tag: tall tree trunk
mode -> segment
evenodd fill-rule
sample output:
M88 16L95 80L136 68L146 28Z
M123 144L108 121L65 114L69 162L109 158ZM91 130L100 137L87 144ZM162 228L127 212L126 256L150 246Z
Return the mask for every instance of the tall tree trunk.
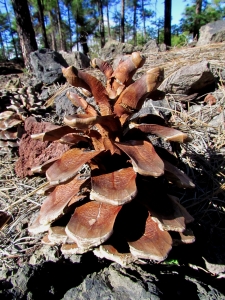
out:
M52 13L50 10L48 13L50 21L51 27L51 46L52 50L57 51L57 47L56 42L54 28L55 26L54 25Z
M137 0L133 0L133 34L134 46L138 45L137 44L137 33L136 29L137 19Z
M6 53L4 44L1 32L0 30L0 42L2 53L2 58L5 59L6 59Z
M99 14L99 18L100 16L99 21L100 36L101 40L101 48L103 48L105 44L105 37L104 26L103 11L103 7L102 0L99 0L98 2Z
M77 51L79 51L79 35L78 20L78 16L79 12L77 7L76 10L76 37Z
M32 23L28 6L27 0L12 0L12 3L16 19L17 25L18 34L19 34L21 48L25 66L28 70L29 69L31 68L30 61L30 53L37 50L37 44L35 39L35 35Z
M144 38L145 43L146 41L146 20L145 11L144 4L144 0L142 0L141 7L142 5L142 10L143 24Z
M120 30L120 40L123 44L125 41L125 22L124 18L125 6L125 0L121 0L121 15Z
M107 0L106 10L107 8L107 19L108 33L109 38L111 38L110 24L109 21L109 9L108 5L109 7L108 2Z
M46 30L44 20L43 5L41 2L41 0L37 0L37 2L39 13L40 21L41 25L41 29L43 38L44 46L45 48L49 48L49 44L47 38Z
M57 0L56 3L57 19L59 34L60 42L60 46L61 50L67 51L66 50L65 44L64 42L62 32L62 28L61 23L62 25L61 16L59 4L59 1Z
M164 18L164 42L167 46L171 46L171 16L172 0L165 0Z
M196 0L196 7L195 11L196 15L194 22L193 38L198 40L199 38L199 32L200 26L199 15L201 14L202 8L202 0Z
M67 10L67 14L69 26L69 31L70 45L70 51L72 51L72 36L71 27L70 12L70 7L71 7L68 3Z
M6 1L4 1L5 11L6 9L7 18L10 28L10 34L12 41L15 52L16 59L18 59L18 53L15 40L14 38L14 34L13 34L11 21L9 15L8 9L7 6Z

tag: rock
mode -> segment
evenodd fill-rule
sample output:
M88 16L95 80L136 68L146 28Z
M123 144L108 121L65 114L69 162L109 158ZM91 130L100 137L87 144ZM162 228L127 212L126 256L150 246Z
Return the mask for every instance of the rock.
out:
M66 115L71 115L76 113L77 109L71 102L67 97L66 94L68 90L65 90L57 96L56 96L54 101L56 110L56 114L60 117L62 118ZM75 88L70 88L69 91L74 92L76 92Z
M31 134L35 134L47 131L56 128L56 125L52 125L51 123L45 122L37 122L34 117L28 117L25 122L25 134L22 136L19 147L19 154L20 156L15 165L15 169L17 176L22 178L29 175L33 175L31 168L42 164L48 160L61 156L63 153L69 149L69 145L62 144L56 141L54 142L44 142L35 139L31 139Z
M181 67L180 69L165 79L158 89L166 93L177 94L183 94L190 95L195 93L200 92L205 88L207 88L213 84L214 84L215 80L214 76L210 70L210 64L206 61L202 61L202 62L188 66Z
M166 51L167 49L167 47L165 43L161 43L159 46L159 50L162 52Z
M90 67L90 61L89 57L88 57L82 53L78 51L77 51L70 53L63 51L61 51L59 52L66 61L69 66L73 65L74 66L79 69L82 69Z
M88 275L80 285L67 291L62 300L83 299L81 300L100 299L122 300L135 299L149 299L156 300L160 299L160 292L152 281L154 280L149 276L150 280L143 281L133 275L125 274L120 271L120 267L111 265L109 268L105 268L101 272Z
M115 40L109 40L101 50L100 55L100 57L104 60L112 59L119 55L127 54L131 54L134 50L134 46L130 44L126 43L122 43Z
M29 264L34 265L42 263L45 261L49 261L56 262L59 260L59 252L57 248L58 247L50 247L46 245L43 245L40 249L36 250L34 254L30 257Z
M60 53L57 52L52 50L44 48L39 50L35 51L30 54L31 64L34 72L37 79L45 83L46 84L51 84L61 79L62 77L62 72L61 68L64 67L68 67L67 63Z
M149 40L143 47L142 52L144 53L148 53L148 52L152 53L152 52L156 53L154 52L159 52L159 48L157 42L156 44L156 40Z
M225 20L217 20L219 21L212 22L205 25L200 28L200 36L196 46L201 46L209 44L214 43L225 41Z

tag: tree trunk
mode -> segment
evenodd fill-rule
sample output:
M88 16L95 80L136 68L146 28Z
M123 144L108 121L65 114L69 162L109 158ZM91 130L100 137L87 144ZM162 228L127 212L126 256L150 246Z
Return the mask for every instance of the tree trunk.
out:
M100 0L98 1L99 15L100 19L99 20L100 33L101 43L101 48L103 48L105 44L105 40L104 25L103 13L103 9L102 0Z
M137 17L137 0L133 0L133 34L134 46L138 45L137 44L137 33L136 29Z
M201 14L202 8L202 0L196 0L196 7L195 11L196 15L194 22L193 38L193 39L197 39L198 41L199 37L199 33L200 25L199 15Z
M61 16L59 4L59 1L57 0L56 3L57 19L59 34L60 42L60 46L61 50L67 51L66 50L65 44L64 42L62 32L61 20Z
M146 20L145 11L144 4L144 0L142 0L142 10L143 24L143 29L144 33L143 31L144 37L144 42L146 42Z
M37 0L37 2L39 13L40 21L41 25L41 29L43 38L44 46L46 48L50 48L49 45L47 38L46 30L44 20L43 7L43 3L42 5L41 0Z
M109 38L111 38L110 24L109 21L109 13L108 0L107 3L106 7L107 11L107 19L108 33Z
M57 51L56 39L55 38L54 26L53 17L51 11L48 12L48 13L51 25L51 46L52 50Z
M4 4L7 16L7 19L10 26L10 34L12 41L15 52L16 59L18 59L18 53L15 40L14 38L14 34L13 34L11 21L9 15L8 9L7 6L6 1L4 1Z
M12 3L16 19L17 25L18 34L19 34L21 48L25 66L28 70L29 69L31 68L30 61L30 53L37 50L37 44L35 39L35 35L32 23L28 6L27 0L12 0Z
M125 41L125 22L124 18L125 4L125 0L121 0L121 16L120 31L120 40L123 44Z
M2 56L1 59L2 57L5 61L6 58L6 55L5 48L2 36L1 31L0 32L0 42L1 48L2 52L1 50L2 54L1 52Z
M68 3L67 10L67 14L69 26L69 31L70 45L70 51L72 51L72 36L71 27L70 12L70 6Z
M165 0L165 7L164 14L165 12L164 19L164 42L167 46L171 46L171 9L172 3L171 5L172 0Z

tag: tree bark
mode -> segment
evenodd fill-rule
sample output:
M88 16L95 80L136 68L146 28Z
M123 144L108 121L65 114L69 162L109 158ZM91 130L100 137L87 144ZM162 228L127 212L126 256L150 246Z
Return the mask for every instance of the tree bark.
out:
M98 1L99 13L99 18L100 16L99 23L100 34L101 42L101 48L103 48L105 44L105 39L104 26L103 11L103 7L102 0L100 0Z
M146 42L146 18L145 13L144 0L142 0L142 10L143 24L143 28L144 34L143 32L144 36L144 42Z
M28 6L27 0L12 0L12 3L16 19L17 24L17 28L19 36L21 48L25 66L28 70L29 69L31 68L30 61L30 53L37 50L37 44L35 39L35 35L32 23Z
M125 0L121 0L121 15L120 30L120 40L123 44L125 41L125 27L124 29L125 25L124 15L125 7Z
M109 7L108 2L107 0L106 10L107 8L107 18L108 32L108 36L111 38L110 24L109 19L109 9L108 5Z
M43 37L44 47L46 48L50 48L49 45L47 38L46 30L44 20L43 5L41 2L41 0L37 0L37 2L39 13L40 21L41 25L41 29Z
M196 15L194 22L193 37L193 39L197 39L198 41L199 37L200 22L199 18L198 18L201 13L202 9L202 0L196 0L196 7L195 11Z
M133 0L133 34L134 46L138 45L137 44L137 32L136 28L137 18L137 0Z
M0 30L0 42L1 48L2 52L1 50L2 54L1 52L2 56L1 59L2 57L5 61L6 57L6 54L3 40L2 35Z
M57 6L56 4L57 15L58 29L59 31L60 45L61 50L66 51L65 43L64 42L62 33L62 29L61 22L62 24L61 17L60 9L59 5L59 1L57 0L56 2Z
M71 27L70 12L70 8L71 8L70 4L68 4L67 8L67 12L69 27L69 31L70 45L70 51L72 51L72 32Z
M5 0L4 3L4 4L7 16L7 19L10 26L10 34L12 41L15 52L16 59L18 59L18 53L16 43L14 37L13 31L12 30L12 26L8 10L7 5Z
M172 0L165 0L165 7L164 14L165 12L164 19L164 42L167 46L171 46L171 14Z
M51 46L52 50L57 51L56 39L55 38L54 25L52 13L50 10L48 13L51 25Z

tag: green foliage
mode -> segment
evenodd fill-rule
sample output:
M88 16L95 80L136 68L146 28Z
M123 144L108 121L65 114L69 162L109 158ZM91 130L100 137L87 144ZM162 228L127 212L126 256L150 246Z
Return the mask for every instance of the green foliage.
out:
M176 35L172 35L171 38L171 46L174 47L174 46L177 47L181 47L187 44L188 37L187 34L183 33L182 34Z
M185 11L183 14L184 17L181 20L181 27L183 31L187 31L191 33L193 33L194 29L194 25L196 20L198 21L199 27L200 27L210 22L222 19L225 17L225 7L221 4L225 3L224 1L216 0L214 0L213 3L209 4L208 1L203 1L202 10L202 11L198 16L195 11L195 5L185 7Z

